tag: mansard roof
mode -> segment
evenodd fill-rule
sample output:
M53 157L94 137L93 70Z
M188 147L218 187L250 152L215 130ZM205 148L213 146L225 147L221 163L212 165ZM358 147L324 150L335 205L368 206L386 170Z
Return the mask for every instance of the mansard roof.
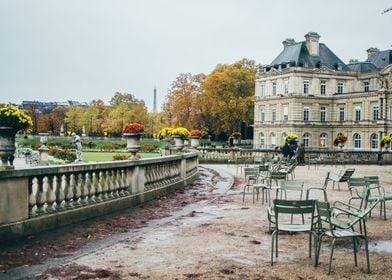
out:
M314 56L310 54L306 45L306 40L301 42L296 43L289 45L287 45L279 55L271 62L270 67L275 67L278 65L286 65L290 63L290 66L298 66L306 68L313 68L328 67L333 69L337 69L341 70L350 71L350 68L340 59L323 43L319 43L319 55Z
M392 64L392 50L385 50L383 51L376 51L369 55L367 62L369 62L375 65L378 69L382 69L388 65Z
M362 73L366 73L378 70L376 66L372 63L368 62L357 62L355 63L351 63L347 65L351 70L357 72Z

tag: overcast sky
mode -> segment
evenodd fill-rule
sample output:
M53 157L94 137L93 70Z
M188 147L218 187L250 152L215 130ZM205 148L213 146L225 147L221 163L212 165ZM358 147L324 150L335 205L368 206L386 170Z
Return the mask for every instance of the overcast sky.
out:
M151 111L153 103L153 87L157 88L159 110L171 84L180 73L210 73L217 64L232 63L245 57L262 64L269 64L282 50L282 41L286 38L293 38L297 41L303 41L306 33L310 31L318 32L321 40L345 62L352 58L366 60L366 48L377 47L382 50L392 49L392 11L381 15L383 10L392 6L392 1L332 0L325 1L305 0L269 1L255 0L52 0L0 0L0 103L14 102L19 103L23 100L54 101L76 100L89 102L94 99L102 99L107 103L116 91L131 93L143 100Z

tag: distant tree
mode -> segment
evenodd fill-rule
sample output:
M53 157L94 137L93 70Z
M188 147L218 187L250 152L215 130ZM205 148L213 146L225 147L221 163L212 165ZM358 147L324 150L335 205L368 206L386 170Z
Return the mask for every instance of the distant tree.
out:
M229 134L235 131L241 131L241 128L246 127L253 122L254 90L255 78L256 70L259 66L252 60L243 59L230 65L225 64L217 66L204 80L202 84L203 94L201 98L202 110L203 114L202 119L206 121L207 129L217 135L223 133Z
M121 104L126 104L131 105L137 103L141 105L145 105L143 100L140 100L136 98L133 94L129 93L127 93L115 92L114 96L111 98L110 103L111 106L117 106Z
M171 126L178 126L190 128L199 127L201 111L200 103L198 101L199 97L201 94L201 83L206 76L203 74L193 75L190 73L185 74L181 73L172 84L169 90L163 107Z
M76 132L80 133L82 132L84 111L81 107L73 106L69 106L71 107L67 107L65 115L64 123L66 124L68 133L69 132Z

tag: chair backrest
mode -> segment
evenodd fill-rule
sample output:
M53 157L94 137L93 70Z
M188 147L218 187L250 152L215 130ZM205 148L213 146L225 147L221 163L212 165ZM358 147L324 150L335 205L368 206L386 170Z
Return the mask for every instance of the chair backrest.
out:
M269 177L269 181L270 185L272 185L272 181L275 181L277 185L279 180L280 181L286 180L287 176L287 173L285 172L272 171L271 173L270 171Z
M278 230L279 220L279 215L282 214L304 214L302 215L308 214L311 216L311 220L309 221L313 221L315 216L314 214L315 212L315 200L289 200L275 199L273 202L273 207L274 207L276 226ZM292 218L290 223L292 223L293 225ZM299 222L302 224L302 220Z
M281 188L283 189L302 190L304 185L304 181L300 180L286 180L281 182Z
M329 181L330 171L327 171L323 186L321 186L325 189L326 189Z
M258 176L259 174L259 170L258 168L250 167L245 167L244 170L244 174L245 178L248 178L250 176Z
M368 182L370 190L370 192L377 192L378 195L381 195L383 192L383 187L380 186L379 177L380 176L366 176L364 177Z
M355 168L351 168L353 169L346 169L342 174L340 179L339 182L347 182L351 177L355 171Z

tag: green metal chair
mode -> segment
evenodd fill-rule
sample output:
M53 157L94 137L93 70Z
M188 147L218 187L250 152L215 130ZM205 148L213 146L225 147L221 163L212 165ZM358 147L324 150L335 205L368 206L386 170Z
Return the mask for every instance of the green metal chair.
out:
M370 193L369 198L368 196L368 201L372 201L376 199L380 200L380 215L381 217L383 212L384 220L386 220L386 201L392 201L392 195L386 193L384 187L381 186L379 182L379 176L365 176L369 183Z
M318 238L318 244L316 260L316 267L319 263L319 260L322 240L324 236L331 238L331 249L327 273L330 274L332 267L333 254L336 240L340 238L351 238L353 243L354 259L355 266L357 266L357 247L359 243L358 240L361 239L365 242L365 250L367 265L367 270L370 274L370 263L368 249L368 241L366 227L366 217L379 201L375 200L369 205L370 206L362 211L354 213L350 211L346 211L346 214L351 216L352 220L340 220L336 214L336 210L340 213L346 210L333 206L331 208L329 202L325 202L317 201L318 224L317 228ZM363 232L358 232L354 231L354 225L359 224L364 228Z
M269 219L271 223L275 225L275 229L272 234L271 259L271 265L273 265L274 257L278 257L278 239L280 232L304 232L309 234L309 257L313 256L312 255L312 244L314 248L315 258L317 255L317 251L316 242L311 242L317 240L317 236L315 230L316 223L315 214L315 200L286 200L274 199L272 208L273 208L274 215L267 214ZM303 223L302 220L299 222L292 220L292 215L305 215L309 217L308 223Z
M346 182L346 184L353 174L355 172L355 168L351 168L353 169L348 169L340 171L338 174L333 172L330 172L329 177L329 181L332 181L333 183L333 190L336 182L337 183L339 192L340 190L340 183Z
M316 191L323 191L324 201L328 201L326 189L328 184L329 178L330 171L329 173L329 170L326 174L326 177L325 177L323 186L311 186L306 188L306 200L308 200L310 196L311 192Z
M244 170L244 174L246 182L245 186L244 184L243 195L243 203L245 200L245 195L248 190L248 193L250 189L252 189L253 197L253 204L254 202L254 192L253 188L256 183L257 183L259 175L259 169L254 167L245 167Z

